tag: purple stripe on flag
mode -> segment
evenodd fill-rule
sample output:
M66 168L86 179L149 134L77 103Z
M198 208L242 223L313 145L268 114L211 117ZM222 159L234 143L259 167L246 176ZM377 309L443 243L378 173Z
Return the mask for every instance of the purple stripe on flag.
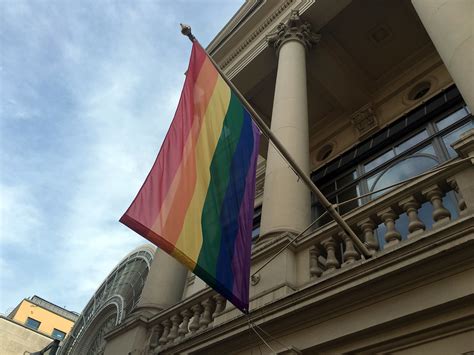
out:
M254 145L250 165L246 179L245 190L240 208L239 219L239 228L234 247L234 255L232 261L232 268L234 276L233 291L234 297L241 300L247 307L249 298L249 281L242 278L248 278L250 271L250 258L252 238L251 239L252 231L255 190L255 173L259 146L260 134L256 125L252 122L252 127L255 145Z

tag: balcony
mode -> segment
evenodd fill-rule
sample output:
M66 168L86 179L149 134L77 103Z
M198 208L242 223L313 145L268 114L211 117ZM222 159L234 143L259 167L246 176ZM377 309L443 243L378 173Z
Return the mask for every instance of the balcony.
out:
M212 289L206 288L148 320L148 327L152 329L146 345L152 353L209 352L227 349L234 344L240 349L250 346L249 336L250 328L263 326L289 340L288 330L303 324L323 322L338 314L365 307L368 302L386 302L390 295L402 292L416 282L417 288L428 287L430 282L443 282L442 274L460 275L468 269L474 243L473 223L474 211L474 130L470 129L453 145L461 156L394 188L382 196L344 215L347 222L366 245L374 254L371 258L366 258L357 251L349 237L343 233L337 224L332 222L296 240L277 258L254 276L251 288L250 319L243 315ZM254 245L252 256L252 270L256 270L295 236L283 234L271 240L264 240ZM454 193L457 203L457 211L453 214L443 205L443 195ZM405 215L408 232L405 236L397 229L395 221ZM431 215L428 220L418 214L419 207L426 203L431 206ZM422 308L436 307L441 300L434 297L424 302ZM417 311L417 306L410 305L401 299L399 307L407 307L405 314ZM332 334L322 334L319 343L330 342ZM390 310L385 310L380 317L390 321ZM396 317L401 318L405 312L398 309ZM463 292L453 287L453 297L459 292ZM120 332L120 327L109 334ZM373 319L379 325L383 320ZM379 224L379 237L375 232Z

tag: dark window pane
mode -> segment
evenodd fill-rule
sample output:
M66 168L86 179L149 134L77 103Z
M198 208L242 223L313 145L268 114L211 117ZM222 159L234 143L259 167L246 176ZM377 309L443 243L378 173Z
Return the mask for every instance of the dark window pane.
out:
M451 146L451 144L458 140L461 134L474 127L474 125L472 121L471 121L466 124L451 132L443 136L443 140L445 144L448 151L449 156L452 157L456 157L457 153L455 151Z
M399 154L405 151L419 143L428 138L428 134L426 130L423 130L423 131L419 133L407 140L396 146L395 149L396 154Z
M438 97L430 100L429 101L426 105L426 112L429 113L434 111L440 108L445 102L445 100L443 95L442 95Z
M252 231L252 239L254 239L259 236L260 230L260 225L256 226L258 227L254 227L254 229Z
M338 159L334 161L330 164L328 166L326 170L326 175L331 173L336 170L339 166L339 161Z
M25 325L30 328L36 330L38 329L41 323L41 322L38 321L32 318L28 317L26 321Z
M382 130L381 132L376 135L373 139L373 142L372 147L376 147L380 144L384 142L387 138L388 134L388 130Z
M372 160L366 164L364 166L365 172L368 172L374 169L389 160L395 156L393 150L390 150Z
M321 191L326 197L331 194L335 191L335 187L334 182L333 182L328 185L325 186L320 189Z
M355 157L359 157L363 154L365 153L370 149L371 145L371 140L369 140L365 142L357 148L357 152Z
M357 184L346 189L342 192L338 194L338 199L339 203L341 203L345 201L347 201L356 197L359 195L359 190L358 192ZM358 207L359 205L359 200L355 200L350 202L349 202L339 207L339 212L340 214L344 214Z
M355 152L355 150L352 150L344 154L341 158L341 167L347 164L352 162L354 158Z
M424 106L421 106L421 107L414 112L413 112L408 116L407 117L407 126L409 126L421 120L425 117L425 110Z
M348 174L336 180L336 185L338 190L349 184L355 180L357 176L356 175L356 171L354 170Z
M390 133L390 137L392 137L404 129L406 125L405 119L399 119L394 125L390 127L389 131Z
M66 333L59 330L55 328L52 333L52 337L56 339L63 340L66 334Z
M460 93L456 86L453 86L447 90L445 94L448 100L452 100L458 98L460 95Z
M453 124L463 118L468 114L465 108L463 108L459 110L444 118L440 120L436 123L439 130L441 130Z

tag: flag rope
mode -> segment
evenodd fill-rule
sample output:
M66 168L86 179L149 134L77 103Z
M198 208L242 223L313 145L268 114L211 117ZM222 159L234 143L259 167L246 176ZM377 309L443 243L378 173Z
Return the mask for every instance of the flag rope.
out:
M258 332L254 327L251 322L249 315L247 313L247 318L249 329L250 329L255 332L255 333L265 345L269 348L272 353L277 354L277 353L267 342Z

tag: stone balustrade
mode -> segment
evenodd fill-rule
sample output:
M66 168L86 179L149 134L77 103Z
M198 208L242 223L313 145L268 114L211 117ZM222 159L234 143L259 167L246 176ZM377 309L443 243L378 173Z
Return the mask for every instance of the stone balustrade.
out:
M448 224L456 218L463 217L468 214L467 206L456 180L456 173L465 169L473 169L470 161L464 161L457 165L419 178L402 186L395 188L386 194L345 215L345 219L369 249L375 253L390 248L400 243L405 239L411 239L442 227ZM297 248L309 247L310 261L309 265L311 280L324 276L353 263L363 257L354 246L352 240L333 222L320 228L301 240ZM454 194L457 205L456 215L454 217L444 204L443 199L450 191ZM419 215L420 207L426 203L430 204L432 209L431 220L422 220ZM397 228L397 221L402 215L406 215L408 233L404 236Z
M208 329L213 327L213 322L216 317L224 311L226 304L226 299L222 296L211 289L207 288L178 304L160 313L151 320L152 327L149 345L150 350L154 353L158 353L191 337L195 336Z

